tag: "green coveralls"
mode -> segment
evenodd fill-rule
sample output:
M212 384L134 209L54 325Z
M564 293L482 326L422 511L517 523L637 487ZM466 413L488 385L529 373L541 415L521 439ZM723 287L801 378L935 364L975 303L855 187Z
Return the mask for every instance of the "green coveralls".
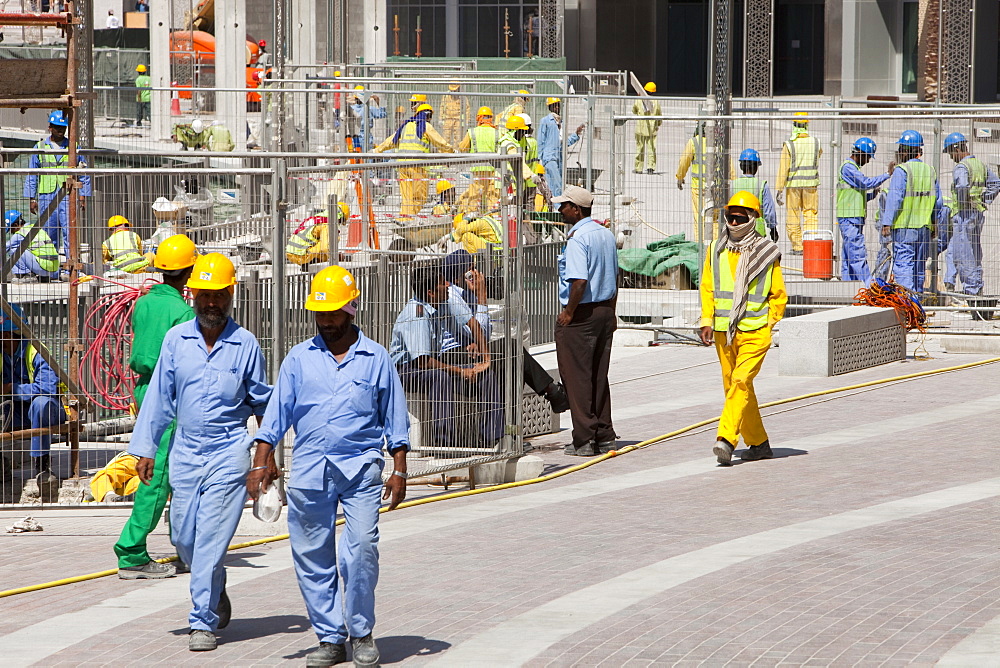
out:
M134 335L129 365L139 376L134 392L136 405L141 406L159 356L161 345L168 330L176 325L194 319L194 313L177 290L165 284L153 286L148 293L137 300L132 317ZM168 472L168 454L175 427L173 422L160 440L155 459L153 478L148 485L140 484L135 494L133 510L114 549L119 559L119 568L142 566L151 560L146 548L146 537L156 526L164 510L170 491Z

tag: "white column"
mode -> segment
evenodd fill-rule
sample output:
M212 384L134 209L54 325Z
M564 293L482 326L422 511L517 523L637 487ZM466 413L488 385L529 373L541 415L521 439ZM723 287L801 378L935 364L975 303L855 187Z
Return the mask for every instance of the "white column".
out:
M215 0L215 23L216 55L215 66L216 88L246 88L245 72L246 62L246 9L244 0ZM231 132L237 151L244 151L246 147L246 92L216 92L216 118L222 121Z
M373 63L384 62L386 58L387 32L387 24L386 19L387 13L385 0L367 0L364 5L363 23L365 27L364 40L364 63Z
M150 75L153 88L167 88L171 85L172 77L170 66L169 39L170 29L170 12L171 4L166 2L151 2L149 18L150 24ZM168 141L171 134L171 118L170 113L171 95L169 91L155 91L151 92L151 124L152 140Z

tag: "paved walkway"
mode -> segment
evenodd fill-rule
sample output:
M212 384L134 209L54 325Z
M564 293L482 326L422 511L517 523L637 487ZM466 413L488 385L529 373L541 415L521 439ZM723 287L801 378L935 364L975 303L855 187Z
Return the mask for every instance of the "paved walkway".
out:
M1000 424L1000 366L988 366L797 402L764 411L776 459L718 468L710 452L712 426L544 484L416 507L383 516L377 633L384 663L445 666L854 665L1000 666L1000 553L997 548L1000 477L992 435ZM187 577L153 583L106 578L1 600L0 637L5 665L270 665L299 662L315 645L291 568L288 544L284 541L232 552L227 565L235 618L211 656L186 651ZM616 349L612 375L616 422L623 443L636 442L718 414L722 396L711 350L684 346ZM41 534L0 535L0 589L113 567L110 549L123 518L112 510L99 517L57 509L43 513ZM779 378L777 349L769 357L757 389L763 401L982 359L943 354L830 379ZM549 469L579 462L560 453L566 433L534 441ZM153 538L154 552L167 555L170 546L162 533ZM3 512L0 523L7 526L16 516Z

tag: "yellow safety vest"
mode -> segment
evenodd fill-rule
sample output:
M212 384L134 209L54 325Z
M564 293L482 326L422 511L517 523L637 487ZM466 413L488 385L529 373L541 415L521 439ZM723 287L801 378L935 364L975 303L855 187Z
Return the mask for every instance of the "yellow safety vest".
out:
M405 124L397 145L398 152L409 152L430 153L431 146L426 136L420 137L417 136L417 123L414 121L410 121Z
M149 266L149 262L139 251L140 240L137 234L129 230L120 230L113 233L105 243L111 255L111 265L115 268L130 273L138 273Z
M808 135L799 135L785 142L790 158L790 164L785 187L817 187L819 183L819 173L818 169L819 149L818 140Z
M287 242L285 249L285 253L289 255L301 256L305 255L316 242L312 232L314 226L306 226L301 230L292 235Z
M29 248L29 252L37 259L39 265L44 271L53 272L57 270L59 266L59 259L58 252L51 239L44 229L39 228ZM34 225L32 222L23 226L17 233L24 237L27 237Z
M715 253L717 241L713 241L710 248L710 262L712 267L714 286L714 330L722 332L729 330L729 320L734 298L734 277L729 270L731 251L725 250L720 254ZM769 301L773 264L750 281L748 299L744 316L737 325L739 331L754 331L768 325ZM721 270L724 265L725 271Z
M918 161L912 160L896 167L904 172L907 176L906 189L900 211L892 225L893 229L915 229L932 227L933 212L936 201L936 195L934 191L934 185L936 178L936 172L931 165Z
M983 201L983 196L987 182L987 169L983 162L973 156L968 156L959 163L965 166L968 172L969 182L969 200L973 210L981 212L986 210L986 206ZM952 189L952 193L957 205L957 193L955 190L953 181Z
M471 153L496 153L497 149L498 130L490 126L478 126L469 130L470 146ZM492 166L473 166L471 172L481 172L494 173L495 170Z
M60 188L68 177L44 174L38 177L38 194L49 194L54 192ZM68 154L60 155L43 153L38 155L39 162L41 168L52 169L60 168L64 169L70 167L67 163L68 158ZM35 144L35 148L41 150L67 150L62 147L51 143L48 138L39 141Z

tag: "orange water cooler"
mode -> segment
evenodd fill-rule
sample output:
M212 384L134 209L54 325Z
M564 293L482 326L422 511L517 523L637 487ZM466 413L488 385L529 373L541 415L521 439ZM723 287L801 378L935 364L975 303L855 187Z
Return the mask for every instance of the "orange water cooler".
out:
M834 266L833 255L833 233L828 230L809 230L803 232L803 277L808 278L816 278L826 280L832 279Z

